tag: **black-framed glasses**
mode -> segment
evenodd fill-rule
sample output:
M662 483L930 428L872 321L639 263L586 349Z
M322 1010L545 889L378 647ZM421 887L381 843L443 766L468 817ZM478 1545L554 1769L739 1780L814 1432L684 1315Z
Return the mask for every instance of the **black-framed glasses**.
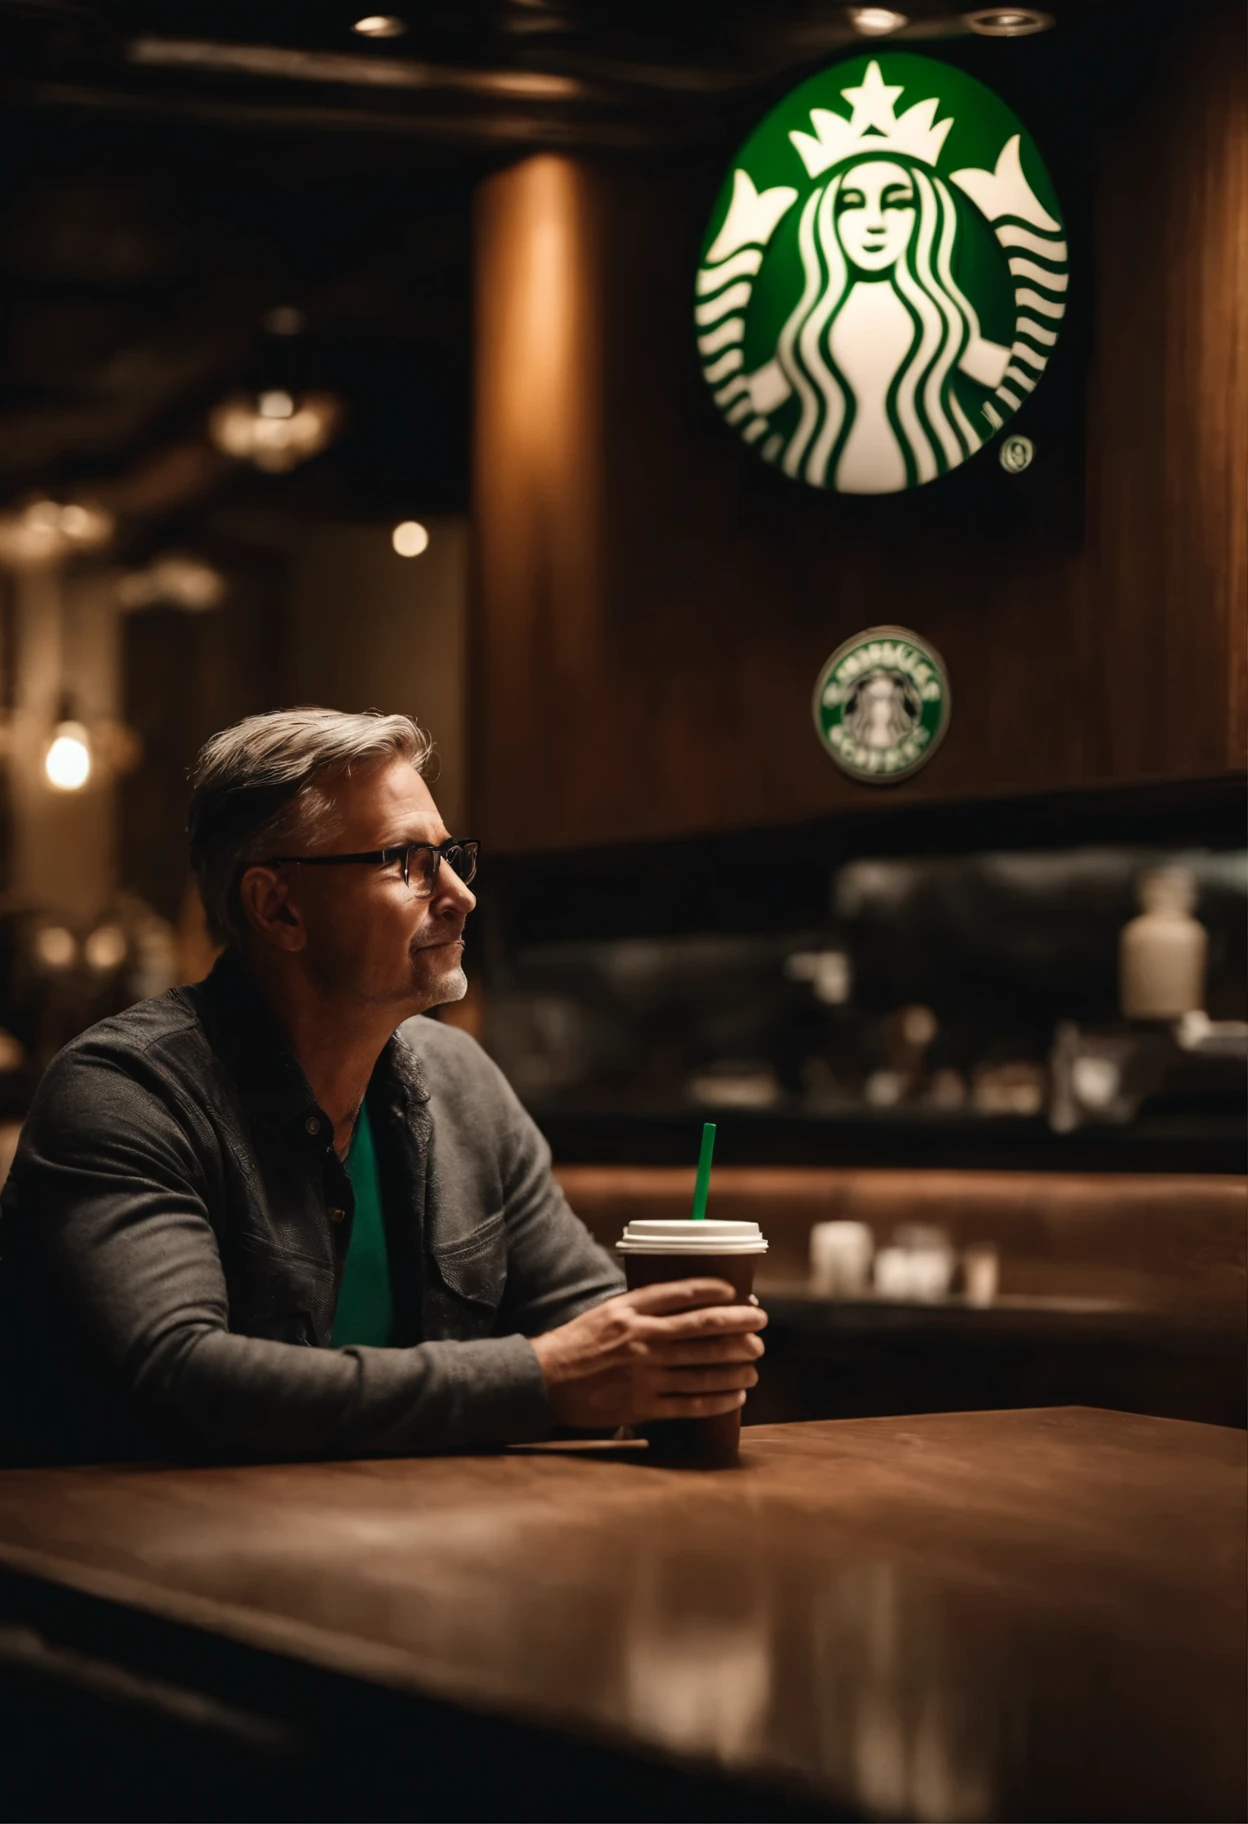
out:
M440 865L444 860L463 884L470 884L476 873L480 847L478 839L451 838L439 845L412 843L396 845L376 851L305 856L276 855L269 858L269 863L312 866L355 864L388 865L398 861L404 882L416 898L430 897L434 891Z

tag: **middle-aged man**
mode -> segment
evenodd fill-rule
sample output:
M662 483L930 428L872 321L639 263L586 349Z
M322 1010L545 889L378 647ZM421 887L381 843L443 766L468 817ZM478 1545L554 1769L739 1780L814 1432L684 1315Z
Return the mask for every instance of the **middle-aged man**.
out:
M764 1316L713 1279L622 1293L619 1271L571 1212L551 1175L548 1149L499 1072L470 1037L419 1014L465 993L462 955L477 845L448 835L422 776L430 743L408 717L303 709L251 717L208 741L192 775L190 850L211 930L226 948L208 980L141 1003L85 1032L53 1060L35 1097L0 1208L0 1350L3 1452L10 1462L323 1456L432 1451L538 1439L557 1425L594 1429L733 1411L755 1380Z

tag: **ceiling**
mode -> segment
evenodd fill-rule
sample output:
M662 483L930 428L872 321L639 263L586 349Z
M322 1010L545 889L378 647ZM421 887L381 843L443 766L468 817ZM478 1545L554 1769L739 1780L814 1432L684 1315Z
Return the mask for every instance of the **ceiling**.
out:
M459 507L467 503L471 301L470 194L483 172L533 147L580 147L608 157L701 157L732 136L772 91L857 39L844 7L815 0L454 0L422 0L402 37L364 40L350 29L360 8L315 0L0 0L0 151L7 180L0 210L0 507L33 491L94 497L115 509L134 548L163 537L207 501L249 493L314 510L358 514ZM234 385L330 388L349 402L348 425L331 452L290 477L260 477L215 455L203 431L208 408ZM1155 9L1121 0L1049 0L1061 27L1109 18L1138 26ZM902 0L913 46L965 32L948 5ZM300 334L277 334L265 325L281 307L302 313Z

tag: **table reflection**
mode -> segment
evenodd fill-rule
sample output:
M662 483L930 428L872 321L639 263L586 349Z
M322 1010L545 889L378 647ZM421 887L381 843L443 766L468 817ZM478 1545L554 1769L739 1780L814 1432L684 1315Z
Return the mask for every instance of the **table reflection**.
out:
M1002 1657L981 1639L973 1649L956 1630L939 1591L887 1562L858 1564L834 1575L815 1592L811 1603L812 1703L816 1761L828 1774L849 1785L870 1812L932 1820L989 1818L998 1815L998 1749L1005 1726L1006 1687Z
M773 1646L764 1569L744 1556L738 1563L681 1552L655 1560L643 1555L636 1562L623 1651L623 1701L629 1725L674 1747L696 1743L700 1750L731 1762L754 1754L763 1740L773 1692Z
M621 1643L620 1721L641 1735L726 1762L769 1760L778 1770L808 1776L817 1767L821 1782L875 1814L937 1820L999 1816L1001 1757L1011 1732L1009 1683L1000 1638L966 1637L937 1583L889 1562L837 1561L834 1544L811 1529L817 1564L786 1551L758 1508L726 1528L707 1515L697 1544L640 1541L619 1567L617 1584L625 1626Z

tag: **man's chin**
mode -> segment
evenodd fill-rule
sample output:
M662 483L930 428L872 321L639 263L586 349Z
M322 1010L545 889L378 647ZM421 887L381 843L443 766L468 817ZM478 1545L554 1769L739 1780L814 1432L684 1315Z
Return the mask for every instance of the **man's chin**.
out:
M435 972L419 970L415 972L414 989L425 1007L429 1008L449 1004L463 999L467 993L468 981L462 965L458 962ZM430 961L432 952L426 951L423 956Z
M462 966L457 966L445 975L439 999L435 1004L441 1005L461 1000L466 996L468 988L468 979Z

